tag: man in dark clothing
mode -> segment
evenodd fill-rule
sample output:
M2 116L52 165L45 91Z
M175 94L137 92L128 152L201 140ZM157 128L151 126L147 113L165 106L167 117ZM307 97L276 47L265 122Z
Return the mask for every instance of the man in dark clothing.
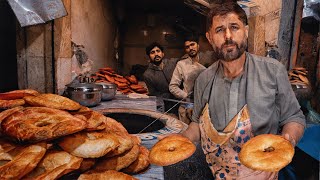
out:
M144 72L143 77L148 89L149 94L147 95L156 96L162 98L174 98L174 96L170 93L169 88L169 84L178 59L171 60L167 59L164 58L164 53L163 48L159 43L155 42L152 43L146 47L146 53L148 56L150 60L150 62L146 71ZM165 102L165 110L167 110L173 106L175 104Z

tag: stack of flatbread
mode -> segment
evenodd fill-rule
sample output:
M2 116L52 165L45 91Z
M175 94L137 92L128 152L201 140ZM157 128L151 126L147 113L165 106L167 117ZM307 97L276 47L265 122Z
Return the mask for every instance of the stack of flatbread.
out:
M305 68L301 67L295 67L291 69L288 73L289 79L291 84L294 85L303 85L301 86L309 85L309 81L307 77L307 75L308 71Z
M18 90L5 93L0 93L0 106L3 110L0 114L0 179L57 179L70 173L78 174L80 179L136 179L131 175L143 172L149 167L149 150L141 145L141 141L139 137L129 134L125 127L120 123L115 120L81 105L67 98L54 94L42 94L32 90Z
M133 75L127 76L123 76L119 74L116 73L113 69L109 67L104 67L106 68L100 68L98 72L97 72L91 77L97 82L106 82L115 83L117 86L117 90L123 93L124 94L134 93L147 94L147 89L143 86L139 84L137 78Z

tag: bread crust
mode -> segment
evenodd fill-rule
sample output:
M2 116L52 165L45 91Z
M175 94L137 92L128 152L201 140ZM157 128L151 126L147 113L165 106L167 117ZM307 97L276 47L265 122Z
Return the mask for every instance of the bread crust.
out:
M81 105L78 103L70 99L59 95L53 94L40 94L42 95L34 96L28 96L24 97L25 102L33 106L42 107L47 107L57 109L75 111L73 110L77 110L81 108Z
M149 153L150 153L148 149L147 148L143 146L139 146L140 153L136 161L135 161L126 168L122 170L123 172L131 174L135 174L140 172L146 169L150 164L149 157Z
M95 169L100 171L111 170L115 170L119 171L122 169L127 167L137 159L140 152L139 147L138 145L134 145L131 149L119 155L108 158L109 157L102 157L98 163L96 164Z
M3 100L8 100L21 99L26 96L35 96L39 95L39 92L35 91L37 90L29 89L23 89L21 90L15 90L3 93L0 93L0 99Z
M23 106L25 103L26 102L22 99L16 99L14 100L0 100L0 108L5 108L3 109L11 108L19 106Z
M20 179L34 169L45 154L46 150L46 143L40 143L36 144L27 146L21 150L17 156L15 156L13 160L4 165L0 167L0 179Z
M75 156L85 158L97 158L101 157L105 155L119 146L119 142L116 136L111 133L99 132L85 132L84 131L64 137L58 142L59 146L66 151Z
M109 171L104 171L100 172L96 171L90 171L80 175L81 176L77 179L80 180L115 180L137 180L137 179L131 176L124 173L113 170L107 170Z
M79 158L74 156L64 151L52 150L48 152L47 152L43 158L39 163L35 169L24 178L24 180L32 180L53 179L57 179L63 175L68 173L79 168L83 158Z
M36 142L53 139L80 131L86 128L86 122L80 119L73 116L69 113L65 111L44 107L27 107L15 112L8 117L4 119L1 124L2 130L4 134L13 138L19 141Z
M264 171L275 172L280 170L291 162L294 154L294 148L289 141L285 139L279 135L267 134L263 134L252 138L243 145L239 154L239 158L241 163L251 169Z
M196 148L194 144L187 138L181 135L173 134L175 135L170 135L157 142L151 149L149 157L151 165L152 164L153 164L161 166L166 166L174 164L188 158L189 157L195 152Z

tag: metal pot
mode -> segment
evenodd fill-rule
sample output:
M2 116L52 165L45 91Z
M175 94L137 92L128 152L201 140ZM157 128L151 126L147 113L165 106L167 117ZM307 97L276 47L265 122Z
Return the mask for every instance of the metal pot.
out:
M74 83L66 85L66 93L67 97L79 103L84 106L90 107L98 105L101 101L102 95L102 85L95 84L89 83Z
M115 97L116 93L117 86L115 85L117 84L105 82L101 82L99 83L95 83L101 85L102 85L103 89L102 90L102 100L105 101L111 100Z

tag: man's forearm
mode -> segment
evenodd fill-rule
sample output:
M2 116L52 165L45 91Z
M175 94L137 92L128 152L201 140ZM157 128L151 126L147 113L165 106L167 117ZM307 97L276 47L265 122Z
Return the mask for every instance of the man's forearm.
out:
M191 122L188 127L185 131L181 133L182 135L188 138L193 142L196 143L200 141L200 133L199 124L194 122Z
M282 136L283 136L288 140L294 145L296 145L299 141L303 135L304 131L304 126L296 122L289 122L283 126L282 132Z

